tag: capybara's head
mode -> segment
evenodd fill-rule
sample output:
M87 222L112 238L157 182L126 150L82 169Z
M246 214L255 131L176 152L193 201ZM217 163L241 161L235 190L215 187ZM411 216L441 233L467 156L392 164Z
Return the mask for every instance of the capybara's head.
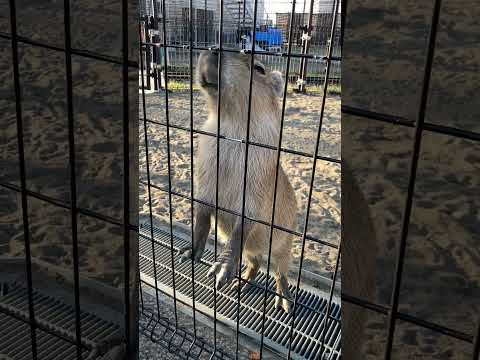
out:
M238 111L245 113L248 105L250 82L251 55L238 53L223 52L221 56L221 106L227 106L233 111ZM255 60L253 65L252 100L252 109L257 112L262 110L267 111L278 110L278 98L282 96L284 88L284 82L281 73L277 71L267 71L266 67L259 61ZM218 97L218 93L220 57L217 51L203 51L200 55L197 66L197 83L207 97L211 105L216 104Z

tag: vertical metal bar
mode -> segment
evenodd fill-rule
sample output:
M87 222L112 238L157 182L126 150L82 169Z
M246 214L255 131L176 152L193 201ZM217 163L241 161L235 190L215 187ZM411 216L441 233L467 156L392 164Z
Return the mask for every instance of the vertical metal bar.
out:
M129 69L128 64L129 49L128 28L128 0L122 0L122 63L123 103L123 162L124 180L123 199L124 203L123 216L124 248L124 270L125 322L126 354L129 359L133 354L131 340L131 311L130 307L131 303L130 298L130 232L129 226L130 222L130 165L129 160L130 146L130 138L129 133L130 129L129 114L129 90L128 73Z
M238 30L238 41L240 45L241 39L241 32L240 28L241 14L241 5L242 1L240 0L238 2L238 26L237 24Z
M153 80L154 90L160 90L161 88L161 74L159 77L158 66L158 55L159 49L155 46L151 48L152 50L152 61L153 65L152 69L153 75ZM155 43L156 39L156 38L155 34L150 38L152 39L152 43Z
M140 17L140 44L139 53L140 61L144 62L143 61L144 53L144 45L142 44L146 43L145 28L145 24L143 16L141 19Z
M310 5L308 22L307 27L307 32L311 37L311 29L313 16L314 6L314 0L310 0ZM300 79L304 80L306 76L307 72L307 62L308 60L304 57L303 56L301 60L300 71ZM310 45L311 40L305 40L305 42L303 45L302 53L306 55L307 54L309 53ZM304 90L305 92L305 84L303 81L299 86L299 90L303 92ZM302 17L303 19L303 14Z
M158 70L159 58L159 51L158 47L154 46L150 49L152 49L152 60L153 66L152 70L153 72L153 76L154 90L158 90L161 89L161 73L160 75ZM156 33L158 30L158 21L156 17L152 15L152 28L155 32L151 37L151 42L155 44L157 43L157 37Z
M243 0L243 8L242 21L242 25L244 29L245 27L245 23L246 7L246 1L248 0Z
M264 290L263 309L260 348L260 359L262 359L263 353L265 323L266 311L268 282L270 273L271 256L273 236L273 230L275 218L275 213L277 193L278 181L280 165L281 148L283 133L283 127L285 115L286 102L288 86L288 79L290 68L293 32L292 30L294 21L290 21L290 25L289 38L287 54L286 72L283 92L281 116L279 137L277 146L276 163L276 170L274 184L274 192L270 222L269 245L267 264L267 270ZM295 13L296 0L293 0L292 5L292 14Z
M77 222L77 208L76 185L76 173L74 129L73 100L72 67L71 43L70 8L70 0L64 0L64 30L65 52L66 80L67 104L68 127L69 141L69 152L71 207L72 250L74 274L75 320L76 342L76 347L77 359L82 360L81 337L81 321L79 283L79 260L78 245Z
M390 307L388 315L388 330L387 341L385 349L385 360L390 360L392 351L393 339L399 301L399 295L402 278L403 265L409 228L410 217L412 208L418 162L421 144L423 127L426 112L426 108L435 48L437 29L440 14L441 0L435 0L429 37L428 49L424 74L423 84L420 102L420 107L415 132L411 162L406 202L403 218L401 236L398 251L396 265L394 284L392 292Z
M147 85L147 90L151 90L150 68L151 58L151 47L149 46L145 46L146 67ZM151 41L149 33L150 25L150 17L147 15L145 19L145 42L150 43Z
M165 92L165 110L167 133L167 154L168 176L168 187L169 209L170 241L172 276L173 295L174 305L175 329L169 342L170 347L171 342L176 334L178 327L177 301L176 296L175 273L175 269L173 235L173 220L172 197L171 170L170 138L169 106L168 85L168 70L167 47L166 15L166 7L165 0L162 0L162 19L164 60Z
M342 0L342 4L341 11L342 11L341 16L341 23L340 30L341 28L340 41L340 48L343 55L343 48L344 32L346 24L346 20L347 4L347 0Z
M326 331L329 327L330 321L330 312L333 296L336 280L338 274L338 270L341 254L341 242L338 250L335 264L335 268L334 272L333 279L330 289L328 302L325 315L325 321L322 323L321 338L320 356L324 355L323 354L323 350L325 343L325 337Z
M194 179L194 163L193 159L194 153L194 147L193 134L194 130L193 113L193 45L193 11L192 0L189 0L189 25L190 29L189 46L189 56L190 78L190 167L191 197L191 232L192 250L194 247ZM193 319L194 337L187 353L189 355L197 339L196 318L195 291L195 274L194 259L192 256L191 263L192 289L192 303Z
M251 52L250 66L249 89L248 107L247 116L247 124L245 146L244 171L243 181L242 198L241 223L240 250L241 248L238 266L238 279L239 285L237 291L237 312L236 335L236 359L239 359L239 334L240 306L241 290L242 286L241 279L243 251L244 235L245 210L246 196L246 191L248 159L248 155L250 135L251 112L252 102L253 78L254 71L255 51L256 27L258 0L254 0L253 29L251 43L252 47Z
M473 353L472 360L479 360L480 358L480 317L479 315L477 327L477 331L475 336L473 348Z
M220 136L221 100L222 71L223 47L223 35L222 37L223 29L224 5L224 0L220 0L219 42L218 63L218 71L217 78L218 76L217 115L216 152L216 173L215 196L215 221L214 244L214 262L216 262L218 253L218 208L219 186L219 175L220 153ZM215 275L212 280L214 292L214 348L210 360L214 359L217 349L217 293L215 279Z
M158 290L157 267L154 236L153 227L153 213L152 208L151 185L150 169L149 160L149 155L148 132L147 120L146 111L146 101L144 87L144 67L143 60L141 57L140 62L140 66L142 82L142 100L143 118L144 132L145 150L147 178L147 185L148 197L149 209L150 231L150 236L152 248L152 256L154 277L155 289L155 294L157 309L157 316L160 317L160 306Z
M288 351L288 359L290 359L291 355L293 335L296 313L298 297L300 292L299 289L303 264L306 239L306 235L308 230L309 219L313 189L315 177L317 160L316 156L318 152L320 140L326 101L329 75L330 71L331 59L333 48L333 42L330 42L328 50L324 84L322 101L320 113L320 119L316 142L314 154L315 155L313 163L312 172L306 210L305 223L302 238L302 245L298 275L296 283L296 291L294 299L293 314L290 323L290 329ZM330 38L333 38L335 31L335 27L338 10L339 0L334 0L335 4L330 34Z
M243 6L242 13L242 29L241 48L244 49L245 49L245 39L242 37L244 36L248 35L247 34L245 30L245 25L246 7L246 1L248 0L243 0L242 2Z
M207 46L208 42L208 35L207 31L208 25L208 13L207 8L208 10L207 4L207 0L205 0L204 5L205 12L204 15L204 38L205 42L204 46Z
M191 26L192 36L191 34L192 39L196 39L194 41L195 46L198 46L198 32L197 25L198 11L196 8L194 12L193 10L193 6L192 5L191 18Z
M14 86L16 105L17 139L18 145L19 160L21 187L21 200L25 249L26 265L26 271L28 291L29 322L30 326L32 351L32 359L37 360L36 324L34 310L31 259L28 208L26 188L26 177L23 132L21 97L18 51L15 0L10 0L10 21L11 31L12 61L14 80Z

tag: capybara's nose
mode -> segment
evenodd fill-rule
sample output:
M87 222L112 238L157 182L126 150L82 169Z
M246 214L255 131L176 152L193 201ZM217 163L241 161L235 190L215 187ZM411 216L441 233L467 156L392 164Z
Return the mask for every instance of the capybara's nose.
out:
M200 54L199 59L197 65L198 81L201 86L206 87L212 87L217 85L218 71L218 56L217 52L204 50Z

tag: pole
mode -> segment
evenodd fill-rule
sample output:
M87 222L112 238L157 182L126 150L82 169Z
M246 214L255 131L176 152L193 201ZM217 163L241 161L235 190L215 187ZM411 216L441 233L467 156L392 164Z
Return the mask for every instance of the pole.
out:
M207 47L208 41L208 24L207 26L208 13L207 0L205 0L204 5L204 46Z
M241 5L242 1L240 0L238 2L238 42L240 45L241 41L241 31L240 26L241 10Z
M243 0L243 7L242 24L242 41L241 39L242 45L242 49L245 49L245 39L243 38L244 34L246 37L245 24L245 16L246 12L245 8L246 4L246 0Z
M308 54L310 47L312 32L312 25L314 6L314 0L311 0L310 3L309 15L307 27L306 31L310 39L305 39L303 45L302 54ZM302 58L301 64L300 75L300 79L303 80L299 83L298 90L301 92L305 92L305 85L306 81L305 80L307 72L307 58Z

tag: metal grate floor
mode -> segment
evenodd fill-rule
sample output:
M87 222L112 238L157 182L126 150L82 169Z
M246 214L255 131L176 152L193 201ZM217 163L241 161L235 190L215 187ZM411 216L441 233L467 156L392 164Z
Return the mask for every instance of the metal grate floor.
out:
M321 342L320 342L328 299L312 292L301 289L299 294L297 314L295 320L292 344L292 358L296 359L319 360L341 360L341 338L340 305L333 302L330 311L330 320L325 334L325 343L322 354L320 354ZM265 273L259 272L255 281L263 288L255 288L241 294L241 302L239 327L241 332L258 342L261 331L265 277ZM267 299L264 343L268 346L278 352L286 354L288 350L291 315L274 308L274 295L269 293ZM171 264L170 233L154 226L156 270L158 289L172 297L173 289ZM214 259L214 254L207 249L203 256L204 263L195 264L195 304L198 311L213 317L214 309L214 293L212 280L206 277L210 265ZM155 287L152 247L149 224L141 224L139 240L139 261L142 280ZM237 316L237 292L227 286L217 292L217 320L236 328ZM175 255L175 286L177 299L188 305L192 305L192 293L191 262L179 264ZM174 235L174 250L189 244L189 240ZM275 292L274 281L270 277L269 282L269 289ZM295 294L295 287L290 285L291 293Z
M75 312L73 307L60 300L34 290L34 297L35 319L40 328L36 329L37 346L39 359L52 360L61 360L76 359L76 346L71 342L75 342ZM27 360L32 358L30 343L30 332L27 287L21 283L0 283L0 358L4 357L9 360ZM101 355L106 353L113 347L122 341L122 333L118 325L106 321L92 314L82 311L81 316L82 344L85 349L83 353L83 359L102 359Z

